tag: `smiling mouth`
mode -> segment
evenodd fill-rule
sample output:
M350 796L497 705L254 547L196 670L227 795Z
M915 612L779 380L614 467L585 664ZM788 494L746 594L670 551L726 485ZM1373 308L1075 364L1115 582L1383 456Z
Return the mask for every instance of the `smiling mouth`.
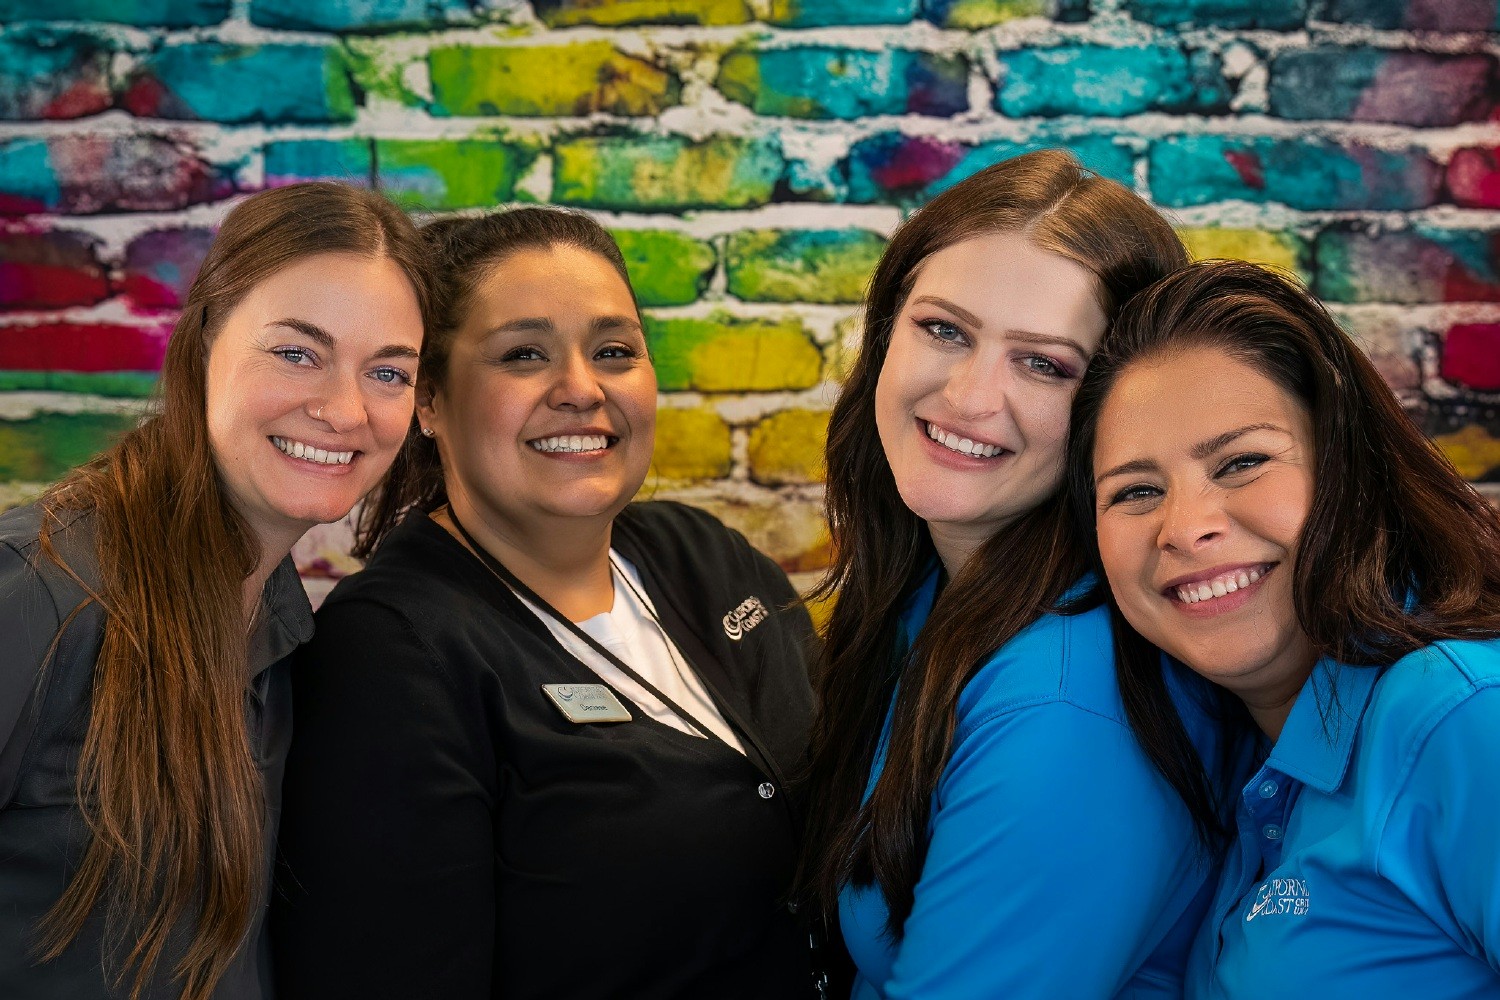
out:
M295 440L272 436L269 439L274 446L290 457L321 465L349 465L357 453L356 451L331 451L317 448Z
M526 443L536 451L546 454L580 454L607 450L619 441L618 437L603 435L565 435L530 440Z
M1248 588L1261 580L1275 568L1276 563L1266 563L1253 567L1227 572L1208 580L1195 582L1168 589L1168 596L1184 604L1196 604L1210 602Z
M929 439L949 450L968 457L987 459L995 458L1010 452L1002 446L974 440L943 429L928 421L921 421L926 434Z

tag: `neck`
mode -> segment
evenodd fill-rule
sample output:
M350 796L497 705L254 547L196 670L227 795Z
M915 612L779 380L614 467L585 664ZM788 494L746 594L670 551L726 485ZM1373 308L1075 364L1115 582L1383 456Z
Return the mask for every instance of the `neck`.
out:
M1300 676L1295 684L1285 689L1250 692L1242 693L1240 696L1257 727L1274 743L1279 737L1308 676L1304 674Z
M262 541L260 557L256 567L245 579L242 590L245 619L248 627L253 626L264 589L269 578L283 559L288 555L297 538L287 541L280 541L270 544Z
M612 609L615 587L609 561L613 517L567 518L567 525L517 524L495 516L486 516L462 496L450 497L449 507L435 513L432 519L469 548L453 521L454 514L477 543L552 607L571 621L579 622Z
M949 579L954 579L973 553L993 534L993 529L987 532L973 529L968 526L928 522L929 533L938 556Z

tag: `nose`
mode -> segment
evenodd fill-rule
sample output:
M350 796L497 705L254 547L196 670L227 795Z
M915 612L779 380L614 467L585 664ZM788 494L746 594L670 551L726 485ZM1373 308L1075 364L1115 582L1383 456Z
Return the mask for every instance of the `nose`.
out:
M355 429L364 424L368 418L358 374L330 373L325 385L325 392L319 397L309 399L305 407L310 417L339 433L344 433Z
M1007 404L1003 365L976 352L950 369L942 394L944 400L958 417L968 419L975 419L988 416L1005 409Z
M581 352L570 352L565 358L547 395L547 404L554 409L588 410L601 404L604 399L604 392L588 358Z
M1163 519L1158 539L1159 549L1187 554L1197 552L1223 538L1228 529L1229 523L1220 498L1212 490L1193 495L1185 495L1180 491L1169 492L1163 507Z

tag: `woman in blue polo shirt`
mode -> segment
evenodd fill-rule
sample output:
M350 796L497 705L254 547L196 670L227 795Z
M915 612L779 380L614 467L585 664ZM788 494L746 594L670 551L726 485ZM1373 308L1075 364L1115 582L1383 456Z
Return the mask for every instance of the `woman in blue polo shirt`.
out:
M1122 185L1087 173L1063 151L1040 151L1000 163L961 182L920 209L895 234L871 280L861 355L830 418L827 502L836 560L827 585L839 594L827 626L803 883L815 904L836 915L858 971L856 999L1179 997L1187 948L1206 905L1210 866L1196 849L1192 817L1132 738L1116 686L1108 612L1057 613L1086 567L1059 493L1071 397L1118 304L1186 259L1167 222Z
M1236 841L1189 966L1189 997L1309 996L1334 986L1340 996L1466 998L1500 993L1500 518L1413 426L1362 352L1299 284L1251 264L1212 261L1181 270L1130 303L1077 398L1069 469L1082 517L1096 522L1098 549L1116 610L1143 637L1232 696L1258 769L1244 786L1224 789L1226 832ZM1183 737L1175 712L1148 680L1159 658L1145 647L1120 659L1121 681L1137 729L1163 774L1210 779Z

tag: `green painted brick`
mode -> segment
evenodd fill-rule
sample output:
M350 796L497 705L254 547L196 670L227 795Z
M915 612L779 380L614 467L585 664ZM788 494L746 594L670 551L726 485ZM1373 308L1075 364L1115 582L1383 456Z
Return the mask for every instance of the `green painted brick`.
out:
M89 413L44 413L24 420L0 421L0 481L11 480L46 482L59 478L74 467L87 461L112 444L117 436L135 426L137 418L129 415Z
M699 143L677 136L661 137L614 136L565 139L554 145L554 202L604 209L633 209L745 208L769 203L785 164L775 140L717 137Z
M791 390L808 388L818 383L823 362L817 347L796 317L786 317L780 320L740 319L717 313L707 319L647 317L647 338L662 391L688 390L724 392Z
M606 40L561 46L489 47L450 46L434 49L428 57L434 97L433 114L446 115L584 116L598 111L628 116L651 116L680 103L681 85L675 75L641 59L623 54Z
M718 414L708 409L661 408L657 415L656 440L648 483L655 478L679 481L721 479L730 473L732 450L730 429Z
M376 175L379 187L407 209L452 209L476 207L489 208L514 199L516 183L536 154L530 148L498 140L471 139L459 141L425 140L377 140L375 147Z
M831 303L856 303L862 300L865 285L885 246L885 240L876 233L860 230L823 230L817 231L749 230L730 235L725 255L729 294L748 301Z
M712 245L677 232L664 230L611 230L626 261L635 293L641 305L647 307L683 305L696 301L707 287L717 262L717 256Z
M539 18L550 27L585 25L617 26L642 24L715 25L744 24L754 19L754 14L746 0L535 0L534 7Z
M109 397L146 398L152 394L157 384L157 372L78 372L56 371L0 371L0 392L19 391L44 391L82 393Z

